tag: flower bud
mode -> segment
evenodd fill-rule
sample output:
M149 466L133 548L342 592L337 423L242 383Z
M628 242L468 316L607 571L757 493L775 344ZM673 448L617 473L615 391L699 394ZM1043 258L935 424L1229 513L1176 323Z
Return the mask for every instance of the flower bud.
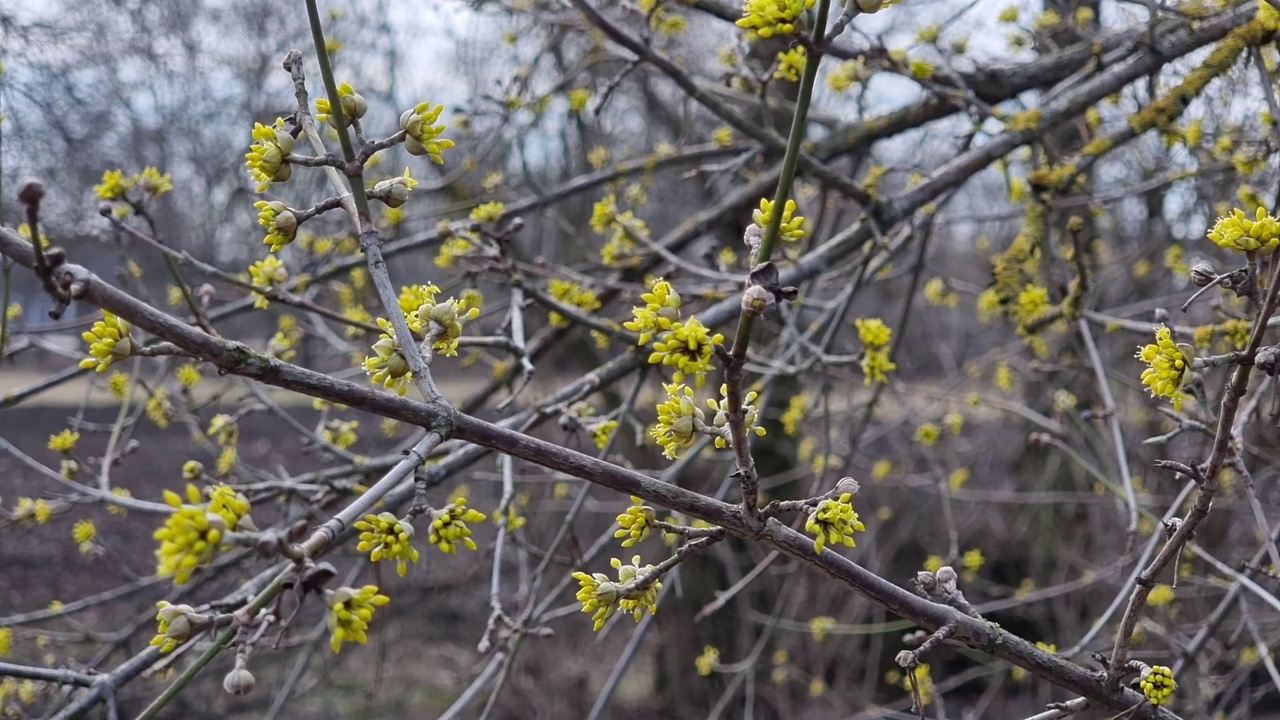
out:
M1195 264L1191 270L1191 278L1193 283L1198 287L1205 287L1217 278L1217 273L1215 268L1208 262L1202 261Z
M20 184L17 195L19 201L25 205L38 205L44 197L46 193L45 187L43 183L36 179L26 179Z
M940 585L947 590L956 590L957 572L950 566L942 566L935 574Z
M742 297L741 304L741 311L751 317L761 317L775 301L774 295L760 285L752 285L746 289Z
M837 483L834 494L838 497L846 493L852 495L856 495L860 488L860 483L851 477L844 477Z
M873 14L882 9L886 4L885 0L848 0L857 6L859 10L866 14Z
M240 696L245 695L252 691L256 683L255 678L252 673L242 666L237 666L225 676L223 683L224 690L233 695Z

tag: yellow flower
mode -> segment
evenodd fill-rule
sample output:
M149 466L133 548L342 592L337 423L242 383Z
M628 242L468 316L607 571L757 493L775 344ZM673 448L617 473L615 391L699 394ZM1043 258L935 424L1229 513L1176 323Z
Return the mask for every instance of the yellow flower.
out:
M803 216L794 216L797 206L794 200L788 199L784 205L778 233L778 237L786 241L795 241L801 239L805 233L803 228L804 220ZM767 199L761 198L759 209L753 210L753 223L763 231L767 229L772 220L773 202Z
M1183 402L1182 388L1189 376L1188 372L1190 358L1183 348L1190 350L1190 346L1173 343L1170 328L1162 325L1156 329L1156 343L1139 347L1136 356L1149 366L1141 375L1142 384L1147 385L1152 397L1169 397L1175 410L1181 410Z
M593 612L593 630L597 631L615 614L618 607L617 602L619 591L619 586L602 573L589 574L582 572L573 572L572 577L578 580L580 587L576 595L577 601L582 604L582 612Z
M270 245L270 251L274 253L290 243L297 237L298 223L297 217L284 203L277 201L258 201L253 205L259 210L258 223L269 230L263 240L264 244Z
M262 193L272 182L286 182L292 174L292 167L284 160L294 147L294 137L285 129L283 119L278 117L273 125L267 126L256 122L252 132L253 142L246 156L246 165L249 169L251 176L257 183L256 190Z
M632 505L624 512L618 515L616 521L621 528L614 533L614 537L623 539L621 543L623 547L630 547L648 537L656 518L656 514L653 508L643 504L642 498L631 496Z
M86 553L92 549L92 543L96 536L96 527L92 520L86 519L82 519L73 524L72 531L72 536L78 545L82 553Z
M984 563L985 559L980 549L975 548L967 551L961 556L961 565L967 571L973 573L978 571Z
M671 329L663 334L653 345L653 350L648 359L649 363L668 365L674 367L673 380L677 383L682 381L686 374L693 375L696 386L701 387L705 382L705 375L711 368L711 360L714 346L723 342L724 338L721 334L712 335L704 325L693 316L686 321L672 322Z
M187 582L196 568L210 561L216 554L227 531L236 529L242 525L253 530L252 520L247 517L250 507L247 499L228 485L219 485L209 490L209 501L204 503L200 492L194 485L188 484L186 490L186 504L181 496L170 490L164 490L164 501L175 509L162 527L155 531L153 537L161 542L156 552L158 575L165 576L173 575L175 585Z
M400 121L401 128L406 131L405 148L411 155L418 156L426 155L434 163L443 164L443 151L454 146L454 141L441 137L446 128L446 124L435 124L444 108L442 104L433 106L428 102L423 102L402 114Z
M717 146L724 147L732 144L734 138L732 128L727 125L723 125L714 129L711 135L711 139Z
M1244 211L1237 208L1231 214L1218 218L1214 225L1207 233L1207 238L1221 247L1239 252L1257 252L1271 255L1280 244L1280 221L1270 215L1265 208L1258 206L1254 219L1249 219Z
M837 499L826 498L809 514L805 527L805 531L815 536L814 551L820 555L828 542L841 543L849 547L855 547L854 532L865 531L865 526L860 522L851 502L852 493L842 493Z
M790 437L797 437L800 430L800 425L806 414L810 398L807 393L800 393L791 398L786 409L779 419L785 434Z
M1171 603L1175 597L1174 591L1170 585L1166 584L1157 584L1150 591L1147 598L1147 604L1153 607L1160 607Z
M493 201L481 204L475 207L470 214L470 219L483 223L496 223L501 218L505 208L504 203Z
M162 387L158 387L148 398L144 408L147 415L161 429L169 427L170 418L175 412L172 404L169 400L167 391Z
M610 162L611 154L607 147L599 145L594 147L587 153L586 158L589 165L595 170L599 170Z
M603 450L612 435L615 431L619 424L617 420L605 420L598 423L594 428L592 432L593 441L598 449Z
M814 616L808 623L809 632L815 641L822 642L836 626L837 622L835 618L828 616Z
M579 308L589 313L601 307L601 303L595 291L584 287L573 281L558 279L550 279L548 286L549 295L565 303ZM552 327L569 327L569 320L559 313L552 311L548 313L548 321Z
M132 186L133 181L125 176L121 169L104 171L101 183L92 187L95 193L101 200L113 201L121 199Z
M329 420L321 431L321 435L324 440L344 450L352 446L359 439L355 431L360 425L359 420L343 421L335 418Z
M960 300L959 295L948 287L946 281L941 277L934 277L925 284L923 291L926 301L933 306L953 308L958 306Z
M355 119L361 119L367 111L367 101L346 82L342 82L336 87L339 100L339 106L348 125ZM337 126L330 101L326 96L316 99L316 106L317 112L315 117L318 122L326 123L333 127Z
M442 510L436 512L430 528L429 541L447 555L456 552L457 544L461 543L470 550L474 550L478 547L470 537L471 531L467 524L485 521L485 515L477 510L466 508L466 497L458 497Z
M362 644L367 642L367 628L376 608L388 603L391 598L380 594L377 585L367 585L358 589L343 586L327 596L329 608L325 621L331 632L330 646L335 653L339 652L344 641L355 642Z
M891 340L892 330L880 318L859 318L854 321L859 334L860 341L868 348L877 348L887 346Z
M0 657L6 657L11 651L12 646L13 632L11 628L0 626Z
M926 446L931 446L935 444L941 435L941 430L938 425L930 422L921 424L917 427L913 437L914 440Z
M591 89L584 87L579 87L572 90L568 93L569 105L570 111L575 114L580 113L585 109L592 95Z
M179 367L175 372L176 378L181 386L189 389L194 387L201 381L201 375L199 370L193 363L188 363Z
M141 173L135 174L134 181L143 191L157 198L168 192L172 191L173 187L170 173L161 174L154 166L146 166Z
M98 372L104 372L111 364L127 357L135 351L136 345L129 334L131 326L127 321L109 312L104 310L102 319L94 323L90 330L82 334L83 339L90 345L89 353L91 357L83 359L80 363L81 368L93 368Z
M456 299L450 298L443 302L428 301L419 306L415 312L409 314L406 319L412 329L425 333L429 332L434 334L434 342L432 346L435 352L443 356L452 357L457 355L458 341L462 334L464 322L474 319L481 313L477 307L466 307Z
M1152 666L1143 674L1140 685L1145 696L1150 703L1157 706L1165 703L1177 688L1171 668L1164 666Z
M159 609L156 616L157 624L157 633L148 644L152 646L159 646L160 653L169 653L188 640L197 632L205 622L205 618L197 613L188 605L173 605L166 601L160 601L156 604Z
M373 355L365 358L362 365L372 382L394 390L400 395L404 395L411 380L411 374L408 362L398 348L390 322L383 318L378 318L378 325L383 331L379 338L372 346Z
M722 384L720 390L722 399L718 401L709 398L706 403L715 414L711 425L719 431L714 440L715 447L721 449L732 446L732 435L728 426L729 412L727 393L727 384ZM758 436L764 436L766 432L765 428L758 425L759 413L753 403L758 398L758 392L751 391L741 398L745 433L754 433Z
M673 460L677 459L681 448L691 444L705 417L702 410L697 407L693 398L693 390L681 383L664 384L667 399L657 406L658 418L657 422L649 434L663 449L664 456Z
M790 34L797 31L796 22L802 12L814 6L814 0L745 0L743 8L743 17L736 21L736 25L746 30L749 39L772 37L776 34Z
M719 667L719 653L718 649L710 645L705 645L702 654L695 659L695 667L699 676L705 677L710 675L713 671Z
M73 450L80 437L79 433L69 429L65 429L55 435L50 435L47 447L51 450L62 453L68 453Z
M415 563L421 558L418 550L411 545L414 532L412 524L398 518L392 513L384 512L377 515L368 514L354 524L355 528L362 531L359 537L358 551L370 553L370 560L375 563L383 559L395 560L397 572L402 578L407 570L407 561Z
M645 307L633 307L633 320L623 323L623 327L639 334L638 345L646 345L655 335L672 330L674 323L680 320L681 297L665 280L658 279L653 282L650 292L644 294L640 297L645 303Z
M836 65L827 76L826 81L829 88L835 92L840 93L845 92L856 83L865 81L869 76L865 66L865 62L861 57L857 59L844 61ZM867 187L868 191L874 189L874 181L871 186Z
M802 45L797 45L787 50L779 52L777 56L777 67L773 73L773 79L782 80L790 82L799 82L805 67L807 56L806 48Z

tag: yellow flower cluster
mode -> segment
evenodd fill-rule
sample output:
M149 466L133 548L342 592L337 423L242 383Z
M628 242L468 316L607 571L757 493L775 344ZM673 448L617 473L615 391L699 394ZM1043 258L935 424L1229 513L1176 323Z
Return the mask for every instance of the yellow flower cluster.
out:
M454 146L454 141L441 137L446 128L446 124L435 124L443 110L443 105L431 106L430 102L422 102L410 110L404 112L400 119L400 127L406 132L405 148L411 155L418 156L426 155L434 163L443 165L442 151Z
M682 383L663 384L666 391L666 400L657 406L658 418L657 422L651 429L649 434L663 449L664 456L673 460L677 459L681 448L691 444L696 434L703 428L704 415L702 410L697 407L693 397L693 390Z
M321 431L321 435L324 440L344 450L354 445L358 438L356 431L360 424L358 420L343 421L335 418L328 421Z
M397 572L402 578L407 570L407 561L415 563L419 560L420 554L412 544L414 530L412 524L398 518L390 512L383 512L377 515L368 514L354 524L355 529L361 530L357 551L370 553L370 560L375 563L383 559L395 560Z
M852 507L852 493L843 493L836 499L829 498L822 500L809 515L805 526L806 532L815 536L814 549L817 554L822 553L827 543L841 543L849 547L855 547L853 533L859 531L865 531L865 527Z
M188 605L174 605L166 601L159 601L157 605L159 609L156 616L157 624L157 633L148 644L152 646L159 646L160 653L169 653L188 640L199 630L202 618Z
M478 510L466 508L466 497L457 497L448 506L437 512L431 524L428 540L446 554L456 553L457 544L461 543L470 550L475 550L477 546L470 536L471 531L467 524L485 521L485 515Z
M1244 211L1237 208L1231 214L1218 218L1214 225L1207 233L1207 237L1216 244L1224 248L1238 252L1256 252L1264 254L1272 254L1280 244L1280 221L1270 215L1264 207L1259 206L1253 219L1249 219Z
M350 84L343 82L337 86L340 107L347 125L355 119L361 119L367 111L367 102ZM317 112L315 116L317 121L336 127L337 123L333 117L331 103L327 97L323 97L316 100Z
M158 575L174 577L175 584L182 584L188 581L197 567L210 561L218 551L225 533L241 526L252 528L252 521L248 518L249 502L243 495L226 485L220 485L210 490L210 500L204 504L198 488L189 484L186 490L187 505L177 493L167 490L163 493L165 502L176 509L163 526L154 532L153 537L161 542L156 554Z
M784 80L790 82L799 82L805 67L807 58L807 52L804 46L799 45L777 54L777 66L772 75L773 79Z
M631 496L632 505L623 513L618 515L616 521L621 528L614 533L614 538L622 538L622 547L631 547L638 542L645 540L649 535L656 518L656 513L652 507L644 505L642 499L636 496Z
M249 271L251 281L255 286L269 290L284 284L288 278L288 273L282 261L275 255L268 256L251 264ZM256 289L251 293L254 298L254 307L260 309L268 307L269 301L266 295Z
M633 236L647 236L649 231L646 223L635 216L632 210L619 212L616 195L609 194L594 204L590 223L595 233L603 236L607 235L608 239L601 250L602 261L606 266L618 267L633 259L632 254L636 246Z
M732 445L732 437L728 424L728 412L727 383L720 386L721 400L708 399L707 404L715 413L712 424L717 431L714 441L716 448L722 449ZM766 429L758 424L759 416L758 408L753 403L758 397L758 392L750 391L742 399L742 408L744 415L744 430L748 433L754 433L758 436L765 436Z
M801 239L805 233L803 229L804 217L794 215L797 206L794 200L788 199L784 205L778 237L786 241L795 241ZM753 221L762 231L766 230L772 220L773 206L773 201L762 198L758 209L753 211Z
M575 571L572 575L581 584L575 598L582 604L582 612L593 612L593 630L598 631L620 609L633 615L634 619L638 622L646 610L651 614L656 613L656 601L662 585L657 568L652 565L640 566L641 559L638 555L633 557L632 564L625 565L617 558L611 559L611 565L617 570L618 580L613 582L603 573L589 574Z
M258 223L267 229L267 234L262 241L269 246L271 252L277 252L286 245L292 242L297 237L298 223L296 215L283 203L278 201L258 201L253 205L259 210Z
M874 382L887 383L889 373L895 370L897 366L889 357L892 330L880 318L860 318L855 320L860 339L864 346L864 352L860 365L864 375L864 384L869 385Z
M256 190L262 193L272 182L286 182L292 175L292 166L284 161L294 147L295 139L285 128L283 119L278 117L271 127L256 122L252 132L253 142L246 156L246 165L249 169L251 176L257 183Z
M645 307L633 307L633 320L623 323L624 328L639 333L638 345L646 345L655 336L671 330L674 322L680 319L681 298L668 282L658 279L653 282L650 292L644 294L640 297L645 303Z
M692 316L686 321L679 321L672 323L671 329L663 334L654 342L653 350L648 359L651 364L661 364L674 367L673 380L679 382L683 380L686 374L692 375L697 386L701 387L705 382L705 375L711 368L711 360L714 346L723 342L724 338L722 334L712 334L697 318Z
M1151 704L1157 706L1165 703L1175 690L1177 685L1171 669L1165 666L1152 666L1142 677L1140 685L1144 695Z
M57 434L49 436L48 449L61 453L69 453L74 449L80 437L79 433L69 429L64 429Z
M325 621L331 632L330 646L335 653L339 652L344 641L356 642L362 644L367 642L367 628L376 608L389 603L389 597L380 594L377 585L367 585L359 589L342 586L327 597L329 608Z
M399 350L390 321L378 317L377 322L382 331L380 337L371 347L374 355L365 358L362 365L372 382L394 390L400 395L404 396L411 378L411 371L407 360Z
M557 279L550 279L548 286L549 294L556 299L568 304L579 308L589 313L601 307L601 303L595 291L587 288L583 288L580 284L569 280ZM569 320L556 311L549 311L548 320L551 326L563 328L570 326Z
M1181 390L1189 376L1187 372L1190 362L1188 355L1184 353L1183 347L1191 347L1173 343L1170 329L1162 324L1155 331L1155 343L1139 347L1136 356L1149 366L1141 375L1142 384L1147 385L1152 397L1168 397L1176 410L1181 410L1184 397Z
M112 363L128 357L135 351L136 345L129 334L131 327L127 321L109 312L104 310L102 319L94 323L90 330L82 334L83 339L90 345L89 353L91 357L83 359L80 363L81 368L93 368L99 373L104 372Z
M158 169L152 166L146 166L143 171L127 177L120 169L104 171L101 183L92 187L95 193L101 200L112 201L122 200L129 189L137 187L147 194L157 198L173 189L170 173L160 173Z
M748 39L768 38L778 34L789 34L797 31L796 22L802 12L813 7L815 0L746 0L743 7L743 17L736 21L736 25L747 30Z

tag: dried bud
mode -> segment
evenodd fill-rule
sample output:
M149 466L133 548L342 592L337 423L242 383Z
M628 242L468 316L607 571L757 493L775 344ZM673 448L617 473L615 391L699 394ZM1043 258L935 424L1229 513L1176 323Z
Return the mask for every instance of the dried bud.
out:
M112 203L108 201L101 201L98 206L98 214L104 217L109 218L113 217L114 208Z
M1205 287L1216 279L1218 275L1216 270L1213 265L1204 261L1195 264L1191 270L1191 281L1198 287Z
M747 227L744 233L744 243L749 250L751 258L755 258L759 251L762 241L762 232L761 228L753 223Z
M42 182L36 179L26 179L20 184L17 195L19 201L25 205L38 205L45 195L46 191Z
M58 247L53 247L45 252L46 263L49 269L56 269L64 264L67 259L67 255L65 249Z
M280 546L280 541L278 536L273 532L268 532L261 537L256 544L255 549L259 557L266 558L272 558L279 552Z
M951 566L942 566L935 574L939 583L945 590L954 591L956 587L957 575L956 571Z
M1280 362L1280 346L1273 345L1263 347L1258 350L1255 356L1255 365L1269 376L1275 377L1277 372L1277 367Z
M834 492L837 497L843 494L847 493L851 495L856 495L860 488L860 483L851 477L843 477L837 484Z
M742 312L751 317L761 317L775 301L773 294L759 285L752 285L746 289L742 297L741 306Z
M895 662L901 667L905 669L910 669L916 667L917 663L917 659L915 653L905 650L898 652L895 658Z
M246 695L254 689L256 681L252 673L242 666L238 665L225 676L223 683L224 690L232 695L241 696Z
M302 580L302 587L303 591L317 590L325 585L337 575L336 570L333 565L327 562L322 562L306 570L303 575Z
M1158 324L1163 324L1168 325L1170 322L1170 317L1168 311L1163 308L1156 308L1153 314L1153 321Z
M522 217L518 216L512 218L505 229L504 234L512 234L521 232L525 226L525 222Z

